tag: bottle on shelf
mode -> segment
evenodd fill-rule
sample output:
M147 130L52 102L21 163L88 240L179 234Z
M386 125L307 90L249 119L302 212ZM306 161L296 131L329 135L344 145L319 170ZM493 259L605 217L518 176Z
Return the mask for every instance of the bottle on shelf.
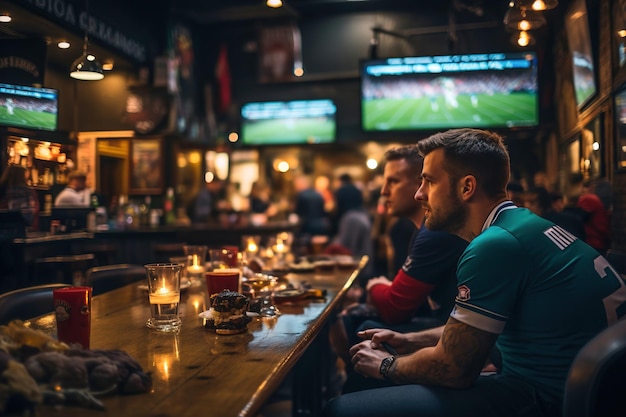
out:
M175 201L174 190L172 187L168 187L166 193L166 197L164 202L164 206L165 224L172 224L176 221L175 205Z

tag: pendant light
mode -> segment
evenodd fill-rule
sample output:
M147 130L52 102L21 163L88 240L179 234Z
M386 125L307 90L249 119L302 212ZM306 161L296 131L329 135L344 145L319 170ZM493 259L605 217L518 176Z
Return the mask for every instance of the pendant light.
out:
M85 32L83 48L83 54L72 63L70 77L79 80L84 80L89 81L100 80L104 78L103 70L101 64L94 55L88 52L88 39L87 28L85 28ZM88 6L88 0L86 2L85 12L87 19L85 20L89 21Z
M546 24L546 20L543 14L535 11L516 7L510 7L504 15L503 23L508 29L525 31L538 28Z
M519 5L520 7L537 11L541 11L553 9L558 6L558 0L520 0Z

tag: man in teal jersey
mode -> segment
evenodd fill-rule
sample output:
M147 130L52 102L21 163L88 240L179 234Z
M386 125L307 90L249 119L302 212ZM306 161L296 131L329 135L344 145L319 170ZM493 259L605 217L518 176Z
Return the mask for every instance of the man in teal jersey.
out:
M457 129L433 135L417 144L424 157L423 182L415 197L424 205L427 228L454 233L470 242L457 265L458 292L454 309L444 327L424 332L403 334L381 329L367 330L360 335L366 340L351 348L353 370L373 380L386 380L387 386L343 395L331 400L326 409L327 416L389 416L538 417L559 416L566 376L575 355L586 342L626 313L626 284L598 252L560 227L507 200L506 191L510 167L509 156L501 137L494 133L473 129ZM503 357L500 374L481 375L481 371L496 341Z

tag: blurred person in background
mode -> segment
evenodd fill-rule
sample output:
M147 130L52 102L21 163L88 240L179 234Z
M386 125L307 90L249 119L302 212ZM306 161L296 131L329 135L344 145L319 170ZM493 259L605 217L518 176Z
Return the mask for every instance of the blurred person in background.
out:
M87 188L86 183L87 174L82 171L74 170L68 174L68 182L66 187L58 193L54 201L54 207L88 207L91 203L91 191Z
M295 202L294 201L292 212L296 214L300 223L300 229L298 239L301 246L309 247L312 236L322 236L329 237L331 229L328 214L325 210L325 202L323 196L313 187L311 179L309 176L302 174L297 176L294 180Z
M338 178L338 186L334 191L335 209L333 213L332 231L335 235L338 231L339 223L342 217L348 210L352 209L355 201L363 201L363 192L354 184L352 176L348 173L343 173Z
M38 231L39 215L40 207L37 192L29 187L26 181L27 169L19 165L8 165L5 169L0 178L0 209L20 211L27 225L29 231Z
M585 229L585 242L603 254L609 249L611 240L610 218L609 213L603 202L595 192L595 183L591 182L585 182L582 174L575 174L571 176L572 196L572 203L583 211L583 221Z
M270 198L270 188L266 184L256 181L252 184L248 199L248 203L250 214L259 214L271 217L275 215L277 211L277 209L272 202Z
M316 190L321 194L325 202L325 211L328 213L332 213L335 208L335 202L333 193L331 189L329 176L324 175L320 175L315 178L314 186Z
M556 193L549 193L543 186L536 186L526 193L525 202L525 206L536 214L560 226L581 240L585 240L585 228L580 216L568 211L564 211L559 201L563 202L563 198L562 194Z

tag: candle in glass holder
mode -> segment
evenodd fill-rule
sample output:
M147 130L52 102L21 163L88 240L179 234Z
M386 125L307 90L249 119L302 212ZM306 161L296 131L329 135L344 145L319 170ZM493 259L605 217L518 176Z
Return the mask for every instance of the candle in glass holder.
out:
M275 252L280 255L284 254L287 250L287 248L282 239L277 239L276 242L275 248Z
M196 254L192 254L190 258L191 258L191 264L187 266L187 278L192 285L200 284L204 278L205 268L201 263L200 257Z

